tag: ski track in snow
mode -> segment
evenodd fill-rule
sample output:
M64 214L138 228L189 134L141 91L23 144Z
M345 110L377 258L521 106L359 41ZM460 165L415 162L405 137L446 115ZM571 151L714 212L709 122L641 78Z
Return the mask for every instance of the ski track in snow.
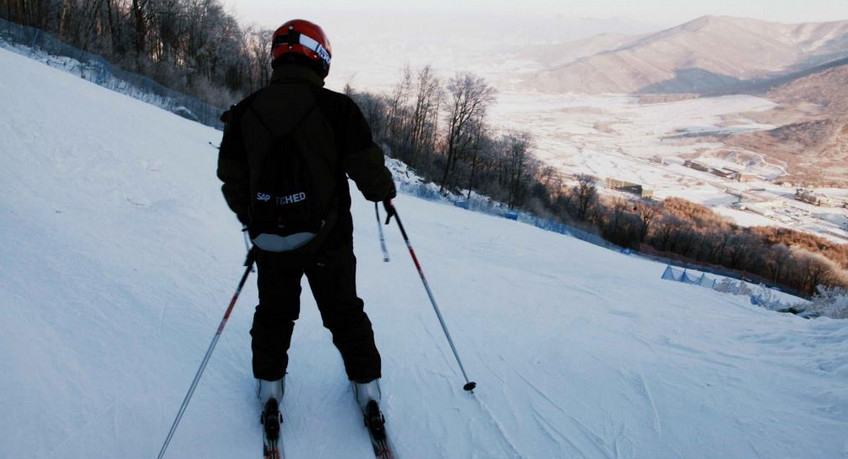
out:
M637 394L643 398L653 416L652 428L658 435L662 436L662 424L656 404L645 377L644 373L641 369L634 373L629 373L623 370L618 371L621 378L631 387L634 394Z
M548 437L556 442L560 451L564 452L568 452L570 457L574 457L574 453L579 454L579 457L591 457L586 451L569 438L563 429L557 427L555 423L547 416L542 413L542 409L554 408L561 416L568 416L567 411L529 380L518 372L514 373L535 393L541 397L545 402L540 408L535 402L533 405L533 417L540 429L546 433Z
M510 440L508 431L501 425L483 400L478 397L474 397L478 404L484 415L488 420L491 427L496 431L499 438L501 447L506 454L504 457L509 457L523 459L524 457L517 449L514 443Z
M588 428L581 421L574 417L570 417L570 419L576 428L584 434L584 435L596 449L601 457L612 458L619 458L618 449L616 446L617 441L613 438L613 448L610 448L609 442L603 437L597 434ZM583 457L593 457L596 455L587 455ZM611 425L612 423L608 421L606 425ZM605 432L607 437L609 437L609 432Z
M383 406L398 458L612 458L677 457L848 458L845 427L848 423L848 321L805 320L756 308L745 299L659 279L665 266L613 252L515 222L401 195L395 200L471 380L479 382L473 395L461 390L462 376L397 229L383 228L392 263L383 263L371 205L353 189L358 288L371 318L383 360ZM0 457L152 457L159 449L243 271L244 245L238 224L223 201L215 175L217 132L0 49L0 155L0 298L0 410L17 415L0 418ZM372 458L370 443L336 351L306 288L293 340L285 398L283 434L288 458ZM258 456L261 438L255 387L250 370L250 328L256 297L255 272L245 287L166 456L224 458Z

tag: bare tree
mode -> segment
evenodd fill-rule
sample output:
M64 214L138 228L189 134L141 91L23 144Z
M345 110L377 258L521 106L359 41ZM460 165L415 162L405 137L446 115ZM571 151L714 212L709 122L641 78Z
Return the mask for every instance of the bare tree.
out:
M733 269L743 269L747 268L746 264L752 253L753 252L752 239L748 234L742 233L737 233L730 236L728 242L725 252L727 258L726 263L727 266Z
M269 29L259 29L251 27L245 31L245 38L244 40L249 58L250 81L249 92L255 91L267 85L270 79L272 58L271 47L271 38L274 30Z
M791 260L792 252L788 247L782 244L774 244L768 252L767 257L767 265L771 275L771 279L774 283L779 284L783 281L783 275Z
M368 122L374 136L378 139L382 139L386 137L388 110L386 100L382 97L363 92L356 92L347 87L345 92L354 99Z
M553 195L555 196L560 194L562 190L563 184L562 176L558 169L552 166L540 164L540 169L537 178L540 185L545 189L549 196Z
M142 55L146 52L147 44L146 40L147 34L147 25L149 20L145 11L149 0L132 0L132 16L134 19L135 28L134 33L134 44L136 55Z
M488 106L494 101L495 90L485 82L484 78L468 73L460 73L450 79L447 85L447 91L449 95L448 109L448 130L446 144L446 157L439 190L444 190L449 182L451 172L460 156L466 151L474 137L471 132L472 123L483 124Z
M417 89L415 104L411 120L410 145L410 166L416 167L420 152L427 156L433 150L438 122L438 112L442 97L441 83L429 65L419 70L416 83Z
M396 86L389 100L388 108L387 127L387 134L391 137L402 138L402 131L408 123L407 119L408 113L408 105L412 87L412 73L408 64L403 69L400 83Z
M645 242L654 219L659 215L660 208L653 202L645 200L640 200L635 205L634 210L638 216L640 221L639 242Z
M656 224L657 227L652 237L655 241L654 246L664 251L673 252L675 247L682 232L685 227L685 221L673 214L666 213L660 216Z
M605 234L607 234L609 239L612 239L614 242L622 240L620 236L620 229L624 223L626 213L630 206L630 203L625 199L621 197L616 197L612 199L612 204L607 215Z
M802 291L811 295L816 292L818 285L828 285L836 279L835 273L840 271L836 263L817 253L813 253L803 249L796 249L793 254L793 258L797 260L798 277Z
M513 209L522 203L529 185L529 180L535 171L536 166L530 153L530 149L532 141L530 134L526 132L522 132L506 136L508 148L508 173L509 181L508 188L507 205Z
M594 177L586 174L580 174L577 176L578 184L573 187L571 192L575 205L575 217L584 222L587 218L592 207L595 203L597 199L597 191Z
M483 150L487 145L488 134L486 126L475 122L470 125L469 132L471 139L468 150L468 154L470 159L470 171L468 175L468 181L466 186L467 194L467 198L470 199L472 190L476 189L475 176L480 166Z

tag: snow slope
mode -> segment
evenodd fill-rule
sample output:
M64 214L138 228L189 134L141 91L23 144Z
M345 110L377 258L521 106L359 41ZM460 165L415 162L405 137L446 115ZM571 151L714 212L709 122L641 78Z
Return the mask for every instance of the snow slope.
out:
M360 288L384 358L384 409L400 458L750 458L847 458L848 387L848 322L781 315L754 307L744 298L659 279L665 267L514 222L404 196L395 201L470 375L480 385L473 395L464 392L460 375L397 229L386 228L392 262L382 263L372 205L356 195L354 207ZM237 222L225 206L214 171L220 133L0 49L0 413L0 458L135 458L156 456L243 269L244 246ZM294 339L285 400L284 436L288 458L368 458L372 454L340 362L307 292ZM166 457L242 458L259 456L258 404L250 371L249 331L256 291L251 277L170 447Z

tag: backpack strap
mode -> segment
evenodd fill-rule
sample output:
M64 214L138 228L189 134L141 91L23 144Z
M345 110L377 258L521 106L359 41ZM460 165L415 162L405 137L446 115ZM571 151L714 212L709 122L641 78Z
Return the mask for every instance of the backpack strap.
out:
M283 137L295 131L316 108L317 106L317 102L313 101L313 103L310 107L298 121L294 125L294 126L284 133L280 135L274 135L274 133L270 126L269 126L252 105L249 106L249 109L254 115L265 130L270 134L273 139Z

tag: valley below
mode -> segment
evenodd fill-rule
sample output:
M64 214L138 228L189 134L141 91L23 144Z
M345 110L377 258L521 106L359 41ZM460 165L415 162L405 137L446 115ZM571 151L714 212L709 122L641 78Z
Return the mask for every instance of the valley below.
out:
M461 28L425 39L394 41L387 59L371 60L385 41L366 40L356 33L341 42L362 44L344 50L334 85L340 90L345 84L390 96L400 82L403 68L419 69L429 64L444 82L462 71L480 75L497 90L496 98L486 118L497 129L530 133L536 158L559 172L565 186L572 186L580 173L594 176L602 193L609 179L639 185L656 200L677 196L709 207L743 226L789 226L845 243L848 239L848 97L848 21L796 24L782 24L747 18L706 16L664 30L596 33L569 40L563 35L537 36L529 32L517 37L489 33L483 41ZM539 24L535 30L549 30Z
M846 160L841 157L830 158L833 164L813 151L805 152L804 147L781 142L773 137L788 120L780 105L764 97L745 95L698 98L656 103L642 103L639 96L558 94L510 92L499 94L498 103L492 108L492 117L504 130L526 130L533 134L536 157L561 173L565 187L576 182L576 175L588 174L596 178L599 188L603 188L608 179L638 184L656 199L679 197L704 205L744 226L789 226L843 242L848 241L848 198ZM798 189L806 190L809 196L819 197L817 205L797 199ZM826 175L829 183L817 183L812 180ZM794 123L803 115L793 110Z

